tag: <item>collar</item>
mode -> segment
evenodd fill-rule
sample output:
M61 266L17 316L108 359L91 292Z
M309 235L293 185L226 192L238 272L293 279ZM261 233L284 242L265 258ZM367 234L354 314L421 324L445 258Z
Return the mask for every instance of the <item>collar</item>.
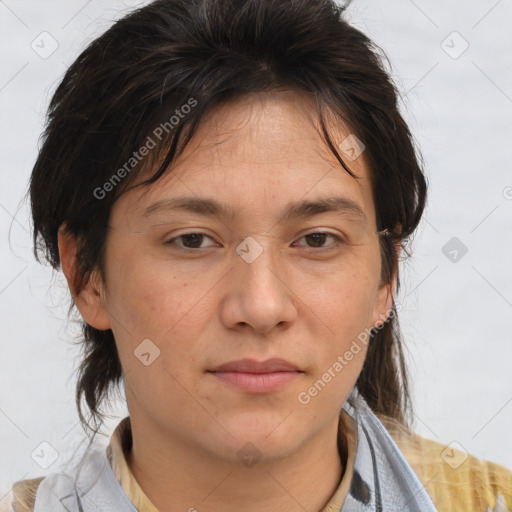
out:
M141 488L130 470L126 458L131 449L132 439L130 417L126 416L117 426L106 449L107 456L114 474L130 500L140 512L159 512ZM339 512L344 501L349 493L356 455L357 439L357 429L354 421L345 411L341 411L340 416L339 428L338 445L341 452L346 452L347 459L344 473L335 491L325 506L320 512Z
M343 407L346 412L356 421L358 430L358 443L353 477L350 492L340 512L381 512L387 510L400 510L404 512L433 512L437 510L423 485L408 463L383 425L371 410L364 399L355 389Z
M360 395L353 393L342 408L354 421L357 428L357 445L349 493L339 509L340 512L382 512L386 510L400 510L404 512L437 512L427 492L414 472L385 428ZM69 473L59 473L48 476L39 485L33 512L96 512L103 509L112 512L155 512L155 508L142 508L138 510L117 478L109 461L107 450L95 450L87 452L79 464L79 469ZM146 496L147 503L141 506L153 506ZM343 478L340 485L346 485ZM115 454L112 447L111 455Z

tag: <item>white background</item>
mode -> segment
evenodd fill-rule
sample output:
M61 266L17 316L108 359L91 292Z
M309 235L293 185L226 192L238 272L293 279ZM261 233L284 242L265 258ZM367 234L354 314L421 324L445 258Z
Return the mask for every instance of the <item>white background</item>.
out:
M414 256L402 266L402 287L397 301L403 305L401 323L408 351L415 398L415 428L420 434L446 444L455 441L475 456L503 464L512 470L512 177L512 0L484 0L434 2L403 0L355 0L349 9L349 19L387 52L393 66L392 74L403 96L403 112L422 149L430 186L427 212L413 244ZM78 331L66 322L67 298L63 277L36 263L32 255L28 207L24 200L49 100L63 74L87 42L102 33L124 10L145 2L102 0L43 1L5 0L0 2L0 106L1 110L0 145L0 344L0 483L40 476L55 471L83 436L73 399L78 350L71 342ZM61 456L46 472L29 455L43 440L51 444ZM59 43L57 50L44 60L31 47L32 40L39 44L44 30ZM453 263L441 249L454 236L469 249ZM105 430L107 435L126 411L121 405ZM51 39L46 39L45 49L51 48Z

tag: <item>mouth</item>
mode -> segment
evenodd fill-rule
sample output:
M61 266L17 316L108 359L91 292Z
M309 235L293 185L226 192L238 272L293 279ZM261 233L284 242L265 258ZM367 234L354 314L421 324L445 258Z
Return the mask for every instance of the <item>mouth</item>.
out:
M206 371L227 386L242 391L250 393L267 393L279 390L291 382L298 378L304 373L295 365L282 359L276 358L261 362L251 359L245 359L229 362L221 365L212 370Z

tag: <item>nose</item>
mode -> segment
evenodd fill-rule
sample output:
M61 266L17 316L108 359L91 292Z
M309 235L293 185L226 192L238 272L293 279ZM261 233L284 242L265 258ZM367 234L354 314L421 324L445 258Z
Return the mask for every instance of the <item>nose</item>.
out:
M220 312L221 320L226 327L240 329L249 326L256 332L260 334L267 334L277 327L287 328L298 318L297 303L298 299L293 290L293 282L287 271L282 257L271 243L263 245L260 238L247 237L238 247L233 259L234 263L234 268L230 274Z

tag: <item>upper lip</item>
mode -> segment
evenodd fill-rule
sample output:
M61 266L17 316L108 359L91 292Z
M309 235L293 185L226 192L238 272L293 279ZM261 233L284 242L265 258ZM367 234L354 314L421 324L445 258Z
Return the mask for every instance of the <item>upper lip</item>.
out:
M299 371L297 366L283 359L277 358L273 358L262 362L252 359L244 359L227 362L209 371L214 372L233 372L256 373L269 373L273 372L286 371L290 372L295 371Z

